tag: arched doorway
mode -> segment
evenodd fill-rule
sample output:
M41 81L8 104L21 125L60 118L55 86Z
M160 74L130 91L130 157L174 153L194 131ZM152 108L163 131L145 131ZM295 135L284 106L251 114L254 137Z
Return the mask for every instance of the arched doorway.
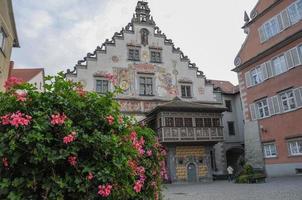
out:
M230 149L226 151L226 157L227 165L226 167L230 166L234 169L234 173L236 173L241 170L242 166L241 167L241 162L244 158L244 152L243 148L239 147L233 147L235 148L230 148Z
M193 163L189 163L187 166L187 176L188 182L196 182L197 180L197 172L196 165Z

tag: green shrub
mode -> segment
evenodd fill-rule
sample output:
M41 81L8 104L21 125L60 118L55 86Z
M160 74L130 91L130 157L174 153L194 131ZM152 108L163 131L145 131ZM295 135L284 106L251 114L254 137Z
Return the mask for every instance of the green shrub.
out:
M101 96L93 92L84 92L79 84L65 80L62 72L58 77L46 77L45 92L38 93L33 86L28 84L22 84L16 79L9 80L6 85L7 93L0 93L0 156L2 163L0 167L0 199L103 199L115 200L120 199L156 199L160 198L162 178L165 174L164 151L156 139L155 134L151 129L140 127L134 124L131 118L121 115L118 104L114 99L116 92Z

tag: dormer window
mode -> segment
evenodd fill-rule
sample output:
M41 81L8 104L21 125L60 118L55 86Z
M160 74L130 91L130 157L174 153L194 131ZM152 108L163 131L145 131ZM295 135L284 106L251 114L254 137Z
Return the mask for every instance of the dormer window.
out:
M151 62L154 63L161 63L161 52L159 51L152 51L150 52L151 56Z
M140 61L140 53L139 49L135 48L129 48L128 51L128 60L135 61Z

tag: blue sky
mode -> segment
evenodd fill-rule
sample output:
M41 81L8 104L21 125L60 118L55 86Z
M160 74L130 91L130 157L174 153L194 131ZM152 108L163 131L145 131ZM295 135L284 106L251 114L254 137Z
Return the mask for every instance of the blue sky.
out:
M21 48L13 50L12 59L17 67L44 67L47 74L53 74L73 67L75 63L104 42L106 38L110 38L130 21L138 0L14 0L14 11ZM174 41L176 46L181 48L184 52L205 74L207 78L214 79L228 80L234 83L238 83L236 74L230 71L233 66L233 61L245 37L240 27L243 25L243 10L250 12L258 0L203 1L197 0L180 1L176 0L149 0L151 12L157 24L168 37Z

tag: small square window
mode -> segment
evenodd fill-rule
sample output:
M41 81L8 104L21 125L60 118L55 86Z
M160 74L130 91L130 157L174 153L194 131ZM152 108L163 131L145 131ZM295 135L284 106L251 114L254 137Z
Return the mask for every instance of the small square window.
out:
M228 131L230 136L234 136L235 135L235 131L234 122L233 121L229 121L228 123L227 121L228 127Z
M185 126L186 127L193 127L193 123L192 118L184 118Z
M204 127L203 118L195 118L196 127Z
M175 126L178 127L183 127L184 123L183 122L183 118L175 118Z
M154 63L161 63L161 52L157 51L151 51L151 62Z
M269 143L271 144L264 144L263 146L264 156L265 158L269 158L276 157L277 156L276 145L273 143Z
M191 89L191 85L181 85L181 94L183 98L191 98L192 96Z
M232 109L231 100L225 100L225 104L227 108L227 112L232 112Z
M165 120L165 126L168 127L174 127L174 119L171 117L166 117Z
M153 77L139 77L139 86L140 90L139 94L142 96L153 96Z
M102 94L104 94L108 92L109 90L109 81L107 80L96 80L96 92Z
M134 61L140 61L140 55L139 55L140 53L139 49L128 49L128 59Z

